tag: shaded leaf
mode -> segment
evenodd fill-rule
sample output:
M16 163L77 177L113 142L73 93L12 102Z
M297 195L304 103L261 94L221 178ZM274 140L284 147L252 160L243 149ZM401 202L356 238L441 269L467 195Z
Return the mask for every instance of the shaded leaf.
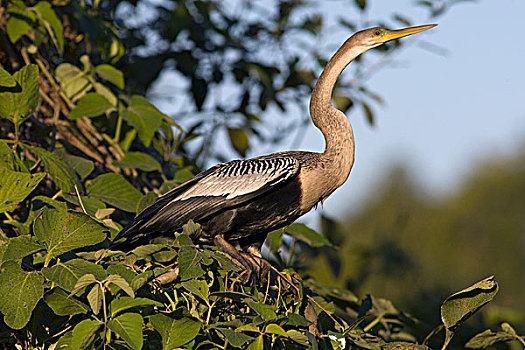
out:
M160 126L164 115L153 105L143 97L134 94L131 99L128 108L122 112L122 116L138 131L139 137L144 144L144 145L149 146L155 132Z
M232 147L236 150L237 153L243 157L245 157L246 153L249 148L249 140L248 136L244 130L239 128L228 128L227 130Z
M185 246L181 248L179 253L178 262L180 270L180 276L181 280L186 280L199 277L203 275L204 271L201 266L200 262L202 259L202 255L194 248L190 246Z
M106 280L106 281L114 284L120 288L131 297L134 298L135 295L133 290L125 279L121 276L119 275L113 274L109 276L108 276Z
M186 317L179 319L174 319L162 314L155 314L157 315L150 316L149 319L154 328L162 337L163 349L169 350L183 345L194 339L200 330L202 325L198 322Z
M2 257L1 261L4 262L10 260L18 260L24 258L24 257L44 249L44 247L37 243L32 237L25 235L21 236L10 238L7 244L7 247Z
M59 188L65 192L71 193L75 193L75 186L80 192L83 188L81 183L72 167L69 165L57 155L39 147L29 147L29 149L41 159L47 171Z
M139 152L127 152L124 156L120 161L113 162L113 166L114 165L121 168L134 168L139 169L145 171L157 171L162 172L161 166L159 162L147 153Z
M76 119L84 117L95 117L105 113L114 107L105 97L97 93L92 92L86 94L80 98L75 108L71 112L69 116L70 119Z
M313 247L332 246L330 242L324 237L312 229L311 229L304 224L300 223L293 223L287 227L285 232L292 237L309 245Z
M117 208L130 212L135 212L138 202L142 196L140 192L136 189L120 175L115 173L107 173L99 176L86 184L87 194Z
M263 350L264 348L264 339L262 334L261 334L245 349L250 350Z
M506 332L494 332L488 329L476 335L468 341L465 345L466 348L480 349L481 348L483 349L491 346L496 343L501 342L505 342L517 339L512 335Z
M66 95L66 96L75 101L84 95L92 88L92 84L82 71L77 67L69 63L62 63L56 68L55 73L55 77L60 84Z
M6 27L10 41L14 43L19 40L22 36L32 29L31 25L36 19L34 14L28 11L23 1L17 0L10 1L7 9L10 16L7 22Z
M101 285L99 283L95 283L93 287L91 289L87 296L87 299L92 310L95 315L99 313L102 305L103 304L104 292Z
M70 348L74 350L79 350L84 348L88 344L89 344L98 329L104 324L95 320L87 319L80 322L74 327L70 344Z
M209 305L209 288L206 282L207 281L199 280L188 280L190 281L183 282L181 283L183 287L191 293L198 297L204 301Z
M19 88L11 91L0 92L0 117L10 119L17 128L21 120L29 116L36 109L39 99L38 86L39 71L38 66L34 64L30 64L15 72L13 76L17 83Z
M90 274L93 276L93 281L106 279L107 274L103 267L83 259L74 259L66 262L59 262L51 267L46 267L42 268L43 275L49 280L55 283L66 291L71 292L75 287L80 277Z
M289 336L284 329L280 326L272 323L267 325L264 332L278 335L282 336L287 337Z
M108 64L102 64L95 67L95 71L98 76L105 80L110 82L121 89L124 89L124 76L122 72L114 67Z
M56 211L48 208L44 208L41 215L34 221L34 232L39 242L47 247L47 256L57 257L64 253L75 249L100 243L106 238L105 228L84 214L73 212Z
M136 313L126 313L114 318L110 319L108 323L108 328L112 331L118 335L134 350L138 350L142 349L143 341L143 336L142 332L143 324L143 320L142 316Z
M0 170L0 213L13 210L17 207L18 203L22 201L37 187L41 180L45 177L45 173L38 173L34 174L15 172L4 168Z
M0 66L0 86L3 87L15 87L17 83L13 77L6 71L2 68Z
M40 1L32 8L41 16L41 20L45 21L49 26L51 30L50 36L52 36L52 40L60 53L64 52L63 51L63 27L54 10L52 9L51 4L45 1Z
M90 307L85 304L73 296L69 296L69 293L58 287L53 289L48 293L44 296L44 300L47 304L53 311L57 315L62 316L66 316L86 313L90 311Z
M225 337L232 346L236 347L240 347L249 341L253 340L254 338L245 334L244 333L235 331L236 330L221 328L216 329L225 336Z
M163 306L160 302L146 298L139 297L133 298L125 296L114 299L113 300L110 305L110 316L113 317L117 314L125 310L136 307L145 306Z
M16 329L21 329L26 325L30 318L33 310L44 293L44 279L40 273L36 272L28 272L23 270L18 262L12 261L6 261L0 268L0 301L0 311L4 316L4 321L7 326Z
M86 274L78 278L77 282L76 282L75 286L71 292L71 295L73 295L80 291L82 289L96 283L98 284L98 282L94 275L90 274Z
M278 317L277 316L275 312L275 308L273 306L260 303L255 301L249 300L246 301L247 306L248 305L260 315L263 320L268 321L274 320Z

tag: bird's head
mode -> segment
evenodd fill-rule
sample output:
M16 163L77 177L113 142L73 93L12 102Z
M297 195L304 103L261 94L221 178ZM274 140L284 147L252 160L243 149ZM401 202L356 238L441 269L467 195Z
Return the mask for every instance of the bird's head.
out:
M376 27L363 30L357 33L353 36L356 43L364 48L368 49L376 47L386 42L406 36L418 33L437 26L437 24L431 24L429 25L425 25L401 29L395 30L391 30L380 27Z

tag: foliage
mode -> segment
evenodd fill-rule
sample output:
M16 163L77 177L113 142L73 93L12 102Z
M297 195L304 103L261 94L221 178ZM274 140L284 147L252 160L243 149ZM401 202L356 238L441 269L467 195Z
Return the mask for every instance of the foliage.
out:
M206 154L210 138L202 138L197 155L189 156L187 144L209 128L225 127L235 150L243 156L250 148L250 134L259 135L257 124L270 104L286 111L285 95L299 100L312 89L314 70L300 70L297 58L283 50L284 59L278 67L257 54L257 46L283 44L288 34L295 31L317 34L321 19L312 14L298 21L293 15L304 5L300 2L279 2L274 18L251 17L230 13L221 2L183 1L153 5L154 20L148 26L136 20L145 2L24 2L15 0L0 9L0 175L0 314L0 343L3 347L34 348L110 349L235 348L344 348L348 345L360 348L425 349L428 331L412 317L396 309L389 301L368 296L361 300L347 289L322 286L313 279L302 280L292 267L297 251L282 238L285 234L298 243L313 248L333 247L327 239L301 223L271 233L267 242L281 271L250 287L242 283L243 269L215 247L195 245L190 238L199 233L199 226L191 222L171 237L159 238L130 252L111 251L107 244L130 219L166 191L191 177L196 170L196 158ZM197 117L187 132L142 95L169 68L175 69L186 79ZM442 317L449 341L458 325L493 297L499 287L491 278L449 297L443 304ZM241 89L235 104L209 103L210 87L233 82ZM364 99L335 98L345 109L360 103L371 121L374 115ZM504 328L505 336L495 334L489 341L509 340L510 326ZM211 114L234 115L221 121L205 118ZM358 86L359 96L375 96L362 86ZM367 1L355 1L359 9L366 10ZM124 11L131 11L122 24L118 22Z

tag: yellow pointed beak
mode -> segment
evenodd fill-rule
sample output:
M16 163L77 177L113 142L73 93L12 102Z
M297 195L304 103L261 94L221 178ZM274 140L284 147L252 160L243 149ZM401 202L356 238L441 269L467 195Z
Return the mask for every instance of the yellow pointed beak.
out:
M407 28L396 30L388 30L379 38L374 41L377 43L384 43L396 39L403 37L421 32L437 26L437 24L431 24L429 25L425 25Z

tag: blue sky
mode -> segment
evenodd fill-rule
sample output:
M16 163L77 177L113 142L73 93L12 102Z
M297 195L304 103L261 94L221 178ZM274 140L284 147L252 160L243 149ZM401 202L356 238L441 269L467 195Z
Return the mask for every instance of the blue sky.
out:
M436 21L439 26L421 35L423 40L447 50L445 57L422 49L420 44L413 45L396 56L396 66L382 69L367 84L386 99L386 107L376 109L378 122L372 129L359 114L349 115L356 139L356 161L348 182L326 201L324 209L327 214L338 217L359 210L359 202L371 192L386 169L396 162L407 164L421 184L434 194L444 194L456 188L480 160L511 154L525 145L525 41L522 28L525 0L487 0L474 3L461 3ZM395 11L425 24L425 13L413 5L413 1L395 1L398 6ZM386 18L392 11L393 1L372 1L368 18ZM302 149L323 150L322 136L312 127L301 146ZM339 32L324 34L329 42L342 43L349 34ZM334 1L328 13L339 13L344 10L344 2Z

